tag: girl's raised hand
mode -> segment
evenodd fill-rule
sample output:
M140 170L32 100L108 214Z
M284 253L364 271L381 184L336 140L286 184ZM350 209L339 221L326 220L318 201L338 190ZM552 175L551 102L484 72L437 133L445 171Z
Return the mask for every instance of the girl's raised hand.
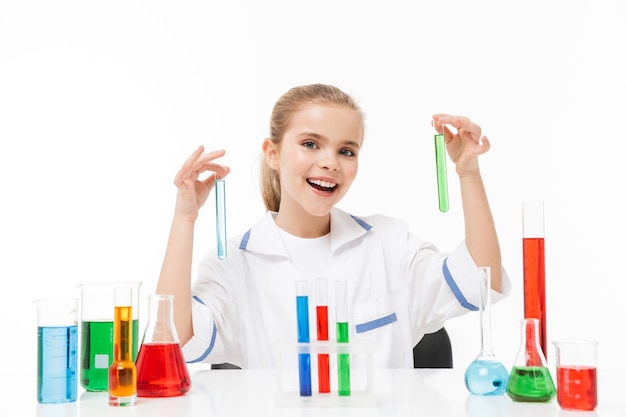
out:
M455 164L458 175L470 174L478 171L478 156L488 151L490 147L490 143L486 136L482 136L481 127L466 117L462 116L455 116L447 114L433 114L432 124L436 131L444 134L447 152L450 158ZM453 126L457 132L452 132L446 125Z
M180 216L190 221L196 221L199 210L206 201L211 190L214 186L216 177L221 179L227 176L230 170L228 167L211 161L213 161L225 155L225 150L211 151L204 154L204 146L199 146L187 159L175 177L174 183L178 190L177 194L175 215ZM212 173L202 180L201 175L207 171Z

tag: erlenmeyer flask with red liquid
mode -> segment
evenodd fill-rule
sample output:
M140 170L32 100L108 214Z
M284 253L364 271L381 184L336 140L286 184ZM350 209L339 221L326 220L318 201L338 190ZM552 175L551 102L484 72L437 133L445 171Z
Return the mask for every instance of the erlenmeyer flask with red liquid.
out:
M184 395L191 387L191 381L187 366L185 362L173 320L173 302L174 296L170 294L152 294L148 296L149 302L149 320L143 338L136 362L137 372L137 396L142 397L167 397Z

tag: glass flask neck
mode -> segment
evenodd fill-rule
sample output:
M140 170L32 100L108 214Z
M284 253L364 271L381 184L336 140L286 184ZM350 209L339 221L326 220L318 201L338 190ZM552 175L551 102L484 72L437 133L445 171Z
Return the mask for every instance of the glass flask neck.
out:
M547 366L546 361L539 343L539 320L534 318L526 318L521 320L521 337L522 343L520 347L520 357L523 352L523 363L519 365L538 367L543 367ZM520 362L522 358L519 358Z
M491 294L490 290L491 286L491 271L489 267L481 267L484 274L483 278L481 279L480 292L480 309L481 339L481 347L479 357L484 358L495 358L492 345L492 331L491 308Z
M152 294L148 296L149 306L149 317L148 322L142 343L179 343L179 339L176 330L173 319L173 304L174 296L170 294Z

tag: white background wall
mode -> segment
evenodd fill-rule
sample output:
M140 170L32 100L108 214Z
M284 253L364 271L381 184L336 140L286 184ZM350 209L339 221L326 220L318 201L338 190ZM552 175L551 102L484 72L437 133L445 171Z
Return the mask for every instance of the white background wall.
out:
M144 294L154 291L173 210L175 191L172 180L183 161L200 143L211 149L225 148L232 172L228 179L228 234L246 230L264 213L257 184L257 160L274 100L291 86L314 82L334 83L356 97L367 115L367 131L358 179L340 206L355 214L385 213L408 221L414 231L444 250L452 250L463 237L458 180L449 164L451 210L445 214L438 212L431 115L440 112L466 115L483 126L493 149L480 160L501 240L504 262L514 284L512 296L494 307L494 350L503 363L511 367L519 344L519 320L523 314L521 231L521 201L545 200L548 338L581 337L599 340L599 365L622 367L624 252L623 144L626 89L624 51L626 4L622 0L558 1L306 1L29 1L5 0L0 3L0 176L2 196L0 222L3 340L19 352L19 360L6 362L3 370L24 369L34 390L36 344L34 299L51 295L78 295L75 286L83 281L142 280ZM479 351L478 316L471 314L448 323L457 367L466 367ZM213 206L207 203L198 224L195 261L215 244Z

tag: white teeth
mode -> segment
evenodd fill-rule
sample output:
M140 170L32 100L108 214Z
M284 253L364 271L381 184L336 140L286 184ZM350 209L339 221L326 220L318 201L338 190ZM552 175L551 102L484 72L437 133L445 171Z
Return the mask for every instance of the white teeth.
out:
M317 180L309 180L310 183L315 184L322 187L327 188L334 188L336 185L336 183L332 183L327 181Z

